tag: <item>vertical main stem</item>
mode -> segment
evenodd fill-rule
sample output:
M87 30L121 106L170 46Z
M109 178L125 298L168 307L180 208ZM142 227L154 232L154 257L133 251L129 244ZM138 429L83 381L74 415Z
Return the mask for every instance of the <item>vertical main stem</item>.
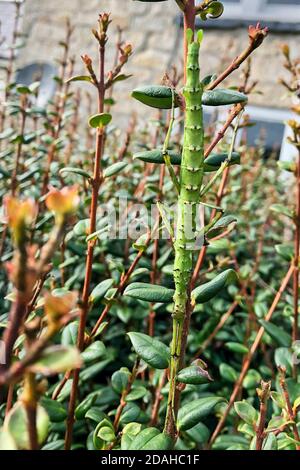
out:
M90 212L90 223L89 232L93 234L96 230L96 219L99 190L102 182L102 169L101 164L104 142L104 127L97 128L96 147L94 169L92 184L92 198ZM92 272L92 268L94 249L94 242L92 239L88 244L85 273L85 277L82 295L82 306L80 316L77 341L78 350L82 351L84 346L84 339L86 323L89 307L89 297ZM79 368L73 372L73 379L68 410L67 427L65 437L65 450L69 450L71 446L74 421L74 415L76 403L79 380ZM100 46L99 50L100 60L100 77L98 87L98 112L103 114L104 108L104 100L105 90L104 81L105 77L104 72L105 50L105 46Z
M168 404L164 430L174 441L176 437L176 422L180 398L180 392L176 385L177 373L183 365L189 328L190 308L190 286L193 264L193 252L195 248L196 236L196 218L197 210L200 200L200 192L203 176L204 148L202 100L202 87L199 80L199 43L188 38L190 32L187 27L185 32L188 45L186 64L186 80L183 92L186 103L184 138L182 161L180 176L180 191L178 201L178 209L175 247L174 276L175 287L173 317L173 338L172 336ZM185 24L191 21L191 17L195 18L195 10L194 1L187 3L186 9L193 7L193 16L190 10L186 12ZM194 23L192 30L194 32Z

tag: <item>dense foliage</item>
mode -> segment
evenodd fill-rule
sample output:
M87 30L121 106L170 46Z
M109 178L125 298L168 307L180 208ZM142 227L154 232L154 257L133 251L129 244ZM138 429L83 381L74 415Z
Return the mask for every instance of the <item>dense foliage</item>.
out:
M164 76L163 84L150 84L133 91L132 98L140 101L148 123L137 122L136 116L128 116L128 128L120 130L114 125L114 87L127 78L126 65L132 53L132 46L121 41L117 46L118 59L112 70L107 70L105 50L111 17L103 12L93 33L98 60L82 55L86 75L73 76L74 60L68 54L74 28L67 22L59 75L55 77L56 93L43 109L36 105L41 82L26 85L14 82L14 50L19 47L16 33L6 69L5 100L1 103L0 168L3 209L1 229L0 324L3 335L0 371L1 403L0 449L123 449L166 449L300 450L299 426L300 388L297 364L298 328L300 189L300 162L277 163L275 154L265 158L263 141L254 148L247 147L248 120L246 106L259 84L252 83L249 57L257 47L265 47L266 28L249 26L249 45L223 74L198 78L199 50L206 35L193 33L196 14L204 20L222 15L222 2L206 0L195 9L193 0L175 0L184 13L186 50L184 78L175 68ZM282 83L293 97L299 92L299 61L293 59L287 46L283 46L283 58L291 79ZM291 143L300 148L300 126L298 121L291 121ZM241 65L240 82L235 74L231 89L219 84ZM187 206L196 207L187 222L193 230L189 238L180 226L188 216ZM216 107L210 122L203 122L202 104ZM86 96L80 88L82 81L90 83L91 91ZM229 106L225 119L218 112L218 105ZM300 115L298 103L292 109ZM86 100L84 111L79 105Z

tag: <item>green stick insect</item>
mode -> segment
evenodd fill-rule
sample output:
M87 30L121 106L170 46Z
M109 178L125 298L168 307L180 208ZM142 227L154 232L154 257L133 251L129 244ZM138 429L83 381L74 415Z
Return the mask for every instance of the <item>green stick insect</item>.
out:
M200 200L200 196L204 170L204 137L202 100L203 86L200 82L199 75L200 70L199 63L199 50L203 35L203 30L198 31L197 42L192 42L193 32L188 30L188 51L186 77L186 85L183 90L186 110L184 128L183 149L180 176L180 190L178 200L177 231L174 246L175 251L174 274L175 291L173 313L173 336L171 348L170 379L170 385L168 406L172 408L172 417L175 421L174 410L174 404L176 381L176 377L178 370L178 364L181 353L181 341L186 305L189 299L188 289L193 267L193 254L197 237L196 226L196 215ZM168 426L168 418L165 425Z
M223 210L215 206L216 214L209 224L199 229L197 223L200 203L211 208L202 199L226 167L239 162L239 155L233 152L238 123L234 131L232 143L228 154L212 154L204 160L204 142L203 105L214 106L233 104L247 101L247 97L238 91L220 89L211 91L205 90L206 80L200 82L199 53L204 31L198 31L196 42L192 30L187 30L188 50L186 68L186 82L182 92L182 98L172 87L162 86L147 86L134 90L132 96L147 105L156 108L171 110L171 119L163 148L138 153L133 157L143 161L166 165L178 195L176 233L169 223L166 214L169 210L162 204L158 204L163 223L169 229L173 242L175 256L173 273L175 290L143 283L132 283L123 294L145 301L173 303L173 311L172 315L173 325L172 340L170 350L158 340L138 332L129 333L134 349L142 359L152 367L159 369L169 368L169 389L166 418L163 435L159 439L169 438L174 442L178 429L188 429L194 422L194 418L205 408L206 414L220 401L220 397L206 397L200 400L199 406L193 415L192 421L186 424L186 415L190 419L191 413L185 413L185 404L178 412L179 406L178 382L189 383L201 383L203 370L196 366L192 366L182 369L188 327L186 321L189 316L189 309L192 300L203 303L211 299L236 276L233 270L229 269L219 274L211 281L198 287L191 294L190 285L193 267L193 253L201 248L200 235L204 240L204 235L213 228L232 222L232 216L222 218ZM181 105L185 111L183 147L181 156L168 148L174 121L174 108ZM215 176L203 187L204 172L216 171ZM180 176L178 181L173 165L180 165Z

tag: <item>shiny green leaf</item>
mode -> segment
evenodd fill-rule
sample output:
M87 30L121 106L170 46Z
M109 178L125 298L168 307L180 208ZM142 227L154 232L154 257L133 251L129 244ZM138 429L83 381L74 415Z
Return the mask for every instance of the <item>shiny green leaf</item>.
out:
M233 269L229 269L224 271L218 275L212 280L198 287L192 291L192 296L197 303L204 303L215 297L219 292L227 286L234 283L238 277L236 273Z
M152 85L154 86L145 86L135 89L132 93L132 97L144 104L154 108L163 109L172 109L172 88L165 86L158 86ZM178 107L179 103L178 102L178 95L174 91L174 106Z
M182 431L190 429L196 425L204 418L212 412L217 404L223 401L225 401L224 398L211 396L213 397L206 397L193 400L189 402L182 406L179 410L177 423L178 429Z
M129 336L135 351L147 364L154 368L159 369L165 369L169 366L170 353L169 348L163 343L156 339L142 333L136 332L132 332L128 333L128 337Z
M139 282L135 282L128 285L125 290L123 295L137 299L150 302L155 302L168 303L173 301L174 290L158 285L143 283Z
M106 126L109 124L112 118L112 117L110 114L106 113L100 113L90 117L89 122L90 127L94 128L98 128Z

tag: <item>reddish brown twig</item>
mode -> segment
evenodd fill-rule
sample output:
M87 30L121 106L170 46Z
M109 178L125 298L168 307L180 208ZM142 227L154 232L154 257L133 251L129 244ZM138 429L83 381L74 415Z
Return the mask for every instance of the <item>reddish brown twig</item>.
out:
M97 128L95 157L94 164L94 169L92 181L92 197L90 209L90 221L89 234L96 232L96 217L97 211L99 190L103 180L101 160L102 160L105 132L103 126ZM86 322L89 308L89 302L90 286L92 274L92 267L95 241L91 239L88 243L85 272L85 277L81 300L82 306L81 310L78 330L77 345L81 352L84 346L84 339ZM101 31L101 35L98 40L99 44L99 82L97 79L98 113L103 113L104 109L105 85L105 46L107 38L106 32L110 22L109 15L104 14L99 16L99 23ZM74 420L74 414L76 403L79 378L79 369L74 371L68 410L67 425L65 437L65 450L69 450L71 446ZM88 70L92 70L92 60L87 56L82 56Z
M118 406L115 417L114 422L114 428L116 432L119 428L119 424L121 416L123 410L126 405L126 399L132 388L132 386L136 378L138 371L140 362L140 358L137 358L129 378L128 383L125 389L122 393L119 406Z
M261 381L261 389L257 389L257 393L259 398L260 404L259 420L258 425L256 429L256 450L262 450L263 443L265 436L265 427L267 411L267 405L270 394L271 382L265 382Z
M163 396L161 392L164 386L167 379L167 368L162 374L158 385L155 392L155 398L152 410L151 417L150 425L152 426L156 426L161 402L163 398Z
M219 75L213 82L208 85L207 89L212 90L218 86L222 82L230 75L241 66L242 63L248 59L255 49L261 45L268 33L268 28L261 28L259 22L256 27L252 26L249 27L249 44L247 48L238 56L237 56L224 72Z

